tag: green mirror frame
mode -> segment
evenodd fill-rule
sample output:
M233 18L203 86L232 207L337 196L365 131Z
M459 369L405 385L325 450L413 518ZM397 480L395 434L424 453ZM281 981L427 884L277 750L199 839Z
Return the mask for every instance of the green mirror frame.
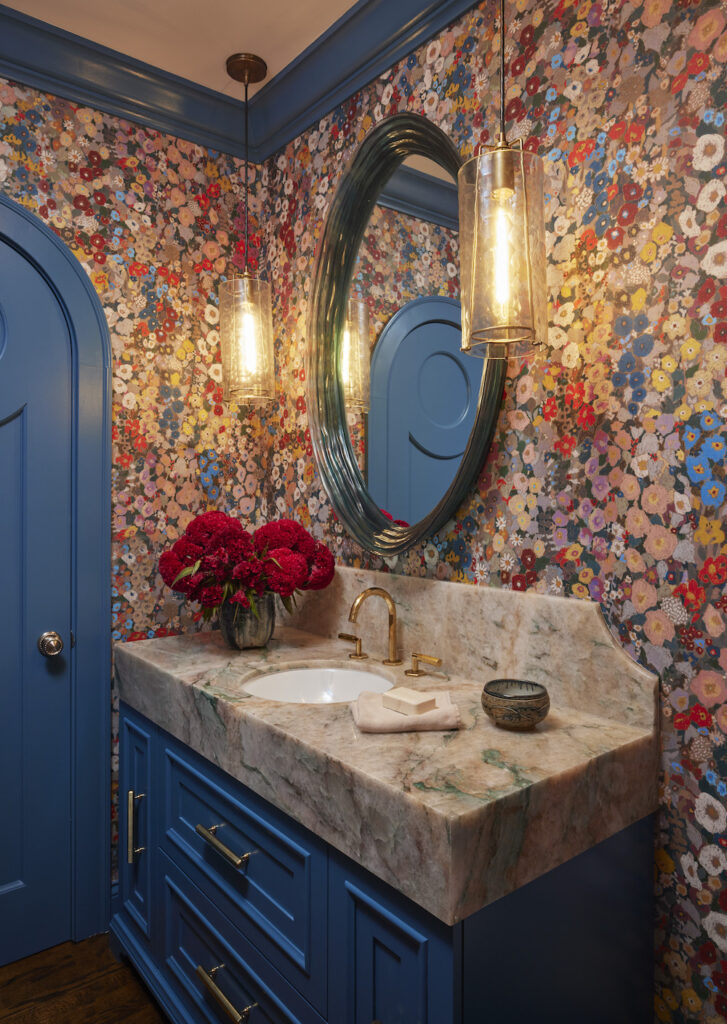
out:
M427 516L408 527L397 526L382 513L367 491L350 442L343 391L338 371L346 304L359 248L380 192L392 174L407 157L418 155L432 159L456 178L462 160L450 139L440 128L422 116L402 112L383 120L364 138L342 176L328 212L318 250L308 328L308 354L309 410L312 442L322 482L335 511L349 533L365 549L388 557L403 552L441 528L454 514L472 487L485 461L497 421L507 362L487 360L483 370L476 417L457 474L445 494Z

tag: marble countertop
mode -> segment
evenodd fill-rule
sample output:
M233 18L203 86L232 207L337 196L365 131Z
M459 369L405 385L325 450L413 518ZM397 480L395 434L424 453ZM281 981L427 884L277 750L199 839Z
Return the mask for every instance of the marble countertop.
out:
M610 714L603 694L594 701L567 702L575 682L561 693L549 683L552 711L534 732L520 733L498 729L485 715L479 702L483 683L505 673L470 664L466 674L430 675L414 680L372 658L361 667L388 676L394 683L425 690L448 689L461 711L463 727L460 731L377 735L358 732L347 704L317 705L284 704L246 695L242 685L252 676L284 666L327 665L355 666L345 657L349 646L331 636L279 624L267 650L235 652L225 647L217 631L116 645L116 676L121 699L443 921L451 925L639 819L657 807L656 677L632 663L622 651L615 652ZM625 713L616 685L624 678L631 711ZM604 685L601 680L584 680L584 692ZM346 585L360 586L362 575L351 572ZM334 630L345 623L340 619L319 628ZM392 577L384 579L393 593ZM461 587L471 594L481 588Z

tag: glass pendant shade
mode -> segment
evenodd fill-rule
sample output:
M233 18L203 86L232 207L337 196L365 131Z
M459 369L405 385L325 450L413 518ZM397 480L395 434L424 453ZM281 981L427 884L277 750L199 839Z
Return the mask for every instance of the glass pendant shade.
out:
M370 401L370 346L369 311L365 300L352 297L347 301L346 316L341 340L340 357L340 377L347 409L359 412L368 412Z
M223 391L223 399L240 403L270 400L275 395L273 341L270 288L269 283L246 275L223 282L220 288L220 335Z
M544 210L543 197L543 163L540 157L519 148L502 147L481 153L462 164L458 178L460 240L460 279L462 314L462 351L483 357L506 359L513 355L526 355L531 346L545 342L547 331L547 305Z

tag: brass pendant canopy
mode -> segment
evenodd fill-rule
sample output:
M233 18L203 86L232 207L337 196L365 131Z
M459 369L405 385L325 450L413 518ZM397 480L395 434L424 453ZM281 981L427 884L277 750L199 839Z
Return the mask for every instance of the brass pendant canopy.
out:
M236 53L227 58L226 67L228 75L235 80L248 84L254 84L264 79L267 74L267 66L265 61L257 55L246 53Z

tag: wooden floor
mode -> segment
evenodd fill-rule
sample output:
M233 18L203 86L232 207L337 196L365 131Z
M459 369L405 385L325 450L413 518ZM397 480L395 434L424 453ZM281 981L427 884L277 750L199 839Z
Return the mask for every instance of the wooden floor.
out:
M167 1020L134 972L127 964L117 962L110 951L107 934L76 944L69 942L0 968L0 1022L6 1024L122 1024L168 1024Z

